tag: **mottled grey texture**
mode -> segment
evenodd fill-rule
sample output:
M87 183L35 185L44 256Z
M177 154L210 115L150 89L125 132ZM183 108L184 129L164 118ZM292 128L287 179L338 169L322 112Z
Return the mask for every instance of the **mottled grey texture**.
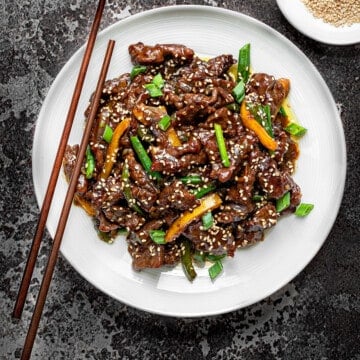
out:
M264 22L288 37L312 60L322 74L339 106L346 136L348 155L348 173L342 205L333 228L325 244L312 262L292 282L264 301L244 309L220 316L198 319L176 319L149 314L126 306L101 293L79 276L63 258L59 258L33 350L33 359L290 359L360 359L360 263L360 247L359 170L360 164L359 83L359 46L337 47L320 44L301 35L283 18L274 1L217 1L213 0L193 1L112 1L108 2L102 24L102 28L128 15L159 6L189 3L216 6L243 12ZM0 169L1 212L0 233L0 359L19 358L31 315L50 243L49 235L45 237L23 316L21 321L12 320L11 314L39 211L34 197L31 169L31 153L34 125L42 103L55 76L77 48L86 40L96 1L74 0L18 0L10 1L1 0L0 77Z

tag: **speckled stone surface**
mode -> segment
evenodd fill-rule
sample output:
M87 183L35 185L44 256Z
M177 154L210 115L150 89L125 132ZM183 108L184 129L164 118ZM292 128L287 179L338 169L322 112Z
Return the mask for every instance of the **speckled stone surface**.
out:
M323 247L307 268L290 283L267 299L247 308L216 317L193 319L169 318L146 313L121 304L100 292L78 275L63 257L59 258L33 350L33 359L292 359L360 359L360 235L359 182L360 154L359 82L360 46L337 47L320 44L301 35L283 18L274 0L254 1L222 1L208 0L188 2L178 1L111 1L107 4L102 23L102 28L134 13L161 6L188 3L222 7L245 13L266 23L285 35L299 47L319 69L333 94L340 110L346 136L348 155L348 172L343 201L335 223ZM50 239L47 234L43 243L22 320L18 321L10 317L39 212L33 191L31 167L32 140L36 119L48 89L57 74L73 53L86 39L96 4L95 0L1 0L0 75L0 192L0 359L16 359L20 356L49 248Z

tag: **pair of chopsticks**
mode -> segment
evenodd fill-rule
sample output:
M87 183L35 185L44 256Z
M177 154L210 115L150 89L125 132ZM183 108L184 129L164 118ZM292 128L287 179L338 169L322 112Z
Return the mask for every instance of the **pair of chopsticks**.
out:
M77 160L70 181L55 235L34 310L23 348L21 359L25 360L30 358L31 353L47 295L56 263L63 235L73 199L90 135L91 131L98 108L103 88L115 43L113 40L109 40L99 77L95 93L92 100L90 112L83 135L77 156ZM44 231L48 215L67 144L83 85L92 52L96 38L105 4L106 0L99 0L97 9L81 65L78 77L56 156L38 221L36 230L19 290L13 313L13 317L20 318L22 313L27 294Z

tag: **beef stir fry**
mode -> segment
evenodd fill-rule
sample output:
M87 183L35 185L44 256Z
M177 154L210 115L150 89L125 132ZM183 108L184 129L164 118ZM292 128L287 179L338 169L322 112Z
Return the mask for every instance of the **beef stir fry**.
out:
M134 66L133 70L105 83L101 102L84 161L83 171L78 180L75 202L94 218L96 227L103 239L112 240L124 229L134 269L157 268L182 262L187 276L192 280L196 275L192 261L214 261L209 276L216 277L221 270L221 257L234 256L236 249L251 245L263 240L265 230L274 226L282 214L296 211L301 201L301 190L292 177L299 150L293 137L307 130L290 122L283 105L291 87L288 79L275 79L272 75L249 72L249 44L243 48L238 61L231 55L220 55L207 60L199 58L192 49L176 44L145 45L141 42L129 46L129 53ZM68 146L64 160L65 175L70 179L79 145Z

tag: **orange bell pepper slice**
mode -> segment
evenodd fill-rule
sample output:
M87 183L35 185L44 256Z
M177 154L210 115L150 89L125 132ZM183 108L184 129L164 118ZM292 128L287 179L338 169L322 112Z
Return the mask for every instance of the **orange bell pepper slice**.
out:
M170 144L175 147L180 146L182 145L181 141L178 136L174 128L172 127L171 127L166 131Z
M240 113L241 119L245 127L255 132L263 146L272 151L276 150L277 146L277 142L270 136L262 126L258 123L249 110L246 105L246 101L244 100L241 105L240 109Z
M110 174L114 164L116 161L117 151L118 153L119 148L118 144L121 137L129 127L131 121L130 118L125 118L118 124L113 133L113 135L110 143L107 149L107 151L105 163L102 171L100 174L100 179L106 179Z
M223 201L218 194L214 193L200 199L200 205L191 211L186 211L179 216L172 224L167 231L165 235L165 241L168 242L174 241L186 228L191 222L199 218L207 212L219 207Z
M91 203L81 197L76 194L74 197L74 201L76 205L78 205L84 209L86 213L90 216L95 216L97 212L96 211L96 210Z

